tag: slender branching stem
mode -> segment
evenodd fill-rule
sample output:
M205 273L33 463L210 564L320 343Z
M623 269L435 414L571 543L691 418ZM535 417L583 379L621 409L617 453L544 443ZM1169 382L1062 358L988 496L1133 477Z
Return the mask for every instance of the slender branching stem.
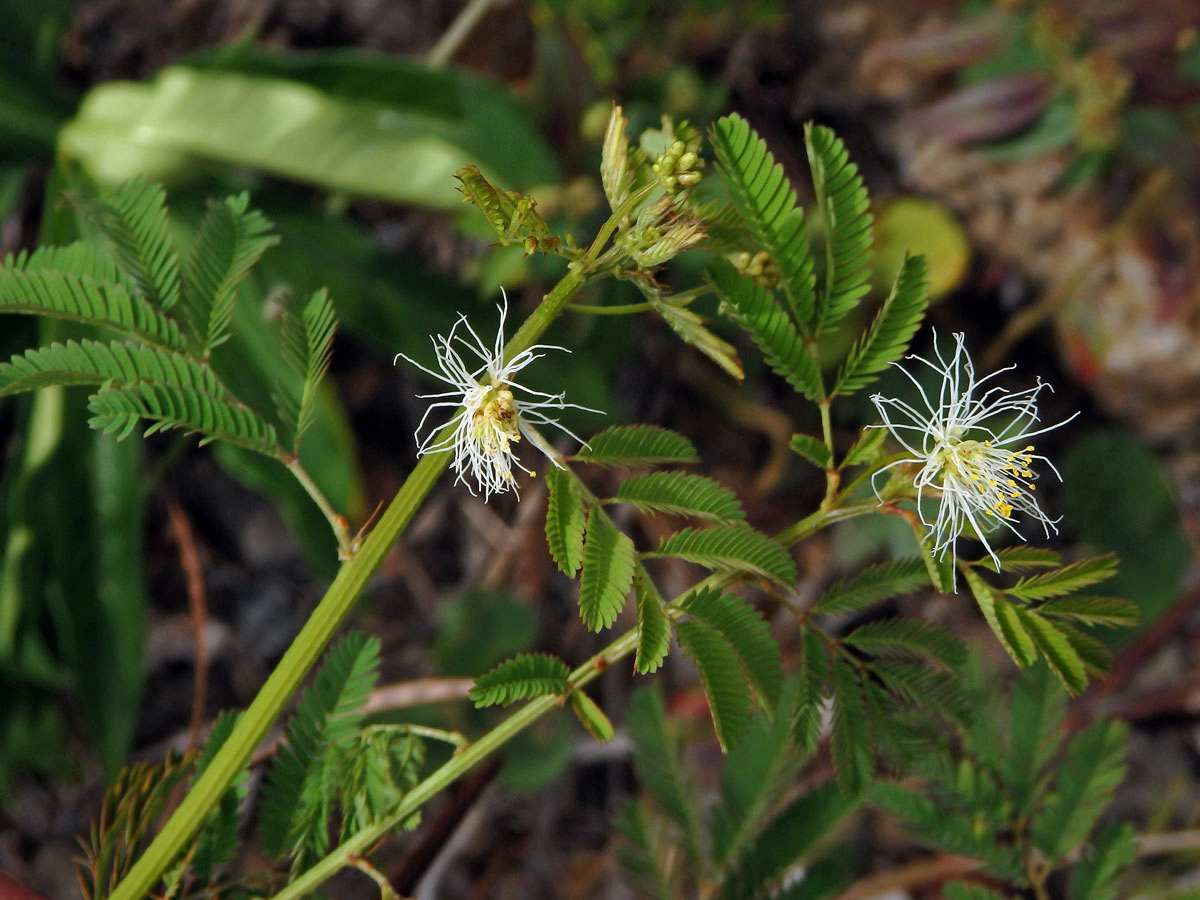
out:
M297 457L285 462L289 470L316 504L329 523L337 540L339 559L348 559L351 554L351 536L348 529L346 519L335 510L323 493L300 463Z
M636 314L653 310L653 304L646 302L607 306L603 305L577 304L569 304L567 309L576 313L596 315L621 315Z

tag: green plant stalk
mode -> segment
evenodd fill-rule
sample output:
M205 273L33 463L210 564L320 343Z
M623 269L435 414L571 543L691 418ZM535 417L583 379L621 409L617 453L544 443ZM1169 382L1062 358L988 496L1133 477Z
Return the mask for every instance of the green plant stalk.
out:
M445 763L405 795L400 805L386 818L359 831L275 895L271 900L292 900L302 897L347 865L352 858L361 855L417 811L430 799L546 713L563 706L565 698L575 689L581 688L593 680L609 666L633 652L637 645L637 631L632 629L572 672L568 678L569 690L563 694L547 695L534 699Z
M285 463L292 474L306 491L328 521L337 541L340 558L348 557L351 552L351 538L344 518L338 514L304 468L300 464L297 457Z
M141 900L185 848L270 728L328 643L453 456L450 449L422 456L356 554L344 563L326 593L221 748L157 836L111 895L110 900ZM572 266L562 280L550 291L505 347L506 359L531 346L588 280L581 267ZM453 427L447 424L437 442L452 435Z

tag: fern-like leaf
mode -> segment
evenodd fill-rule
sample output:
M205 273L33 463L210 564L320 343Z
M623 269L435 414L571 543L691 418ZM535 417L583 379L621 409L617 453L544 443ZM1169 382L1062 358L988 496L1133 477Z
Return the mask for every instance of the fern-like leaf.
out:
M1093 842L1089 852L1085 852L1072 871L1069 892L1066 900L1114 900L1117 894L1119 878L1133 861L1136 855L1134 828L1128 822L1114 822L1102 830Z
M772 370L787 380L792 387L814 402L824 398L820 374L816 361L790 317L769 292L751 279L742 277L729 263L718 259L707 267L706 276L732 318L749 334L761 351Z
M819 299L816 332L829 332L869 290L873 236L872 231L873 218L869 212L868 194L857 169L842 142L831 129L809 123L805 128L806 146L818 204L826 227L826 257L825 288Z
M130 292L118 282L100 281L66 272L37 269L0 271L0 313L12 313L38 315L91 324L106 328L143 343L163 349L183 350L186 343L175 320L165 315L146 300Z
M152 423L146 431L147 436L156 432L176 428L202 435L201 444L219 438L273 458L280 458L285 454L278 444L274 427L248 408L232 401L188 386L159 383L141 383L127 387L114 387L101 390L89 399L89 409L93 413L88 425L105 433L115 433L121 440L129 435L140 419Z
M307 858L322 855L329 842L325 822L339 783L339 773L329 765L333 756L328 750L356 732L362 719L362 707L376 680L379 658L379 639L351 632L331 647L312 686L303 693L263 789L261 827L264 846L274 857L290 856L298 867Z
M730 644L719 630L701 621L694 620L677 623L677 633L680 645L695 664L703 685L717 737L723 752L728 752L739 743L749 727L749 694L741 670L739 658Z
M128 386L143 381L179 385L219 397L226 392L211 370L191 357L182 354L116 341L107 344L86 339L59 343L13 356L8 363L0 363L0 397L57 385L65 386L113 383Z
M209 815L208 820L201 830L191 861L191 871L197 878L207 881L216 867L234 858L238 849L239 807L246 794L247 770L243 768ZM215 721L197 762L197 776L204 772L231 733L241 713L226 710Z
M825 469L831 467L832 459L828 446L822 440L803 433L797 433L792 436L789 443L790 449L819 468Z
M268 247L279 241L271 232L272 224L258 211L249 209L249 196L244 192L220 202L211 202L200 225L185 266L183 282L188 320L204 357L229 338L237 287Z
M583 559L583 570L580 580L579 602L581 618L590 630L597 631L611 626L623 607L632 582L635 565L635 551L631 538L616 529L598 505L594 505L588 514Z
M1119 597L1084 595L1072 595L1046 601L1036 608L1039 615L1091 625L1110 626L1131 626L1137 623L1139 616L1138 605L1127 599Z
M660 864L665 851L653 837L647 822L647 813L643 803L632 800L623 806L615 818L614 827L624 839L617 847L617 857L625 873L625 877L636 896L645 900L673 900L674 896L667 877Z
M564 574L573 577L582 565L583 556L586 509L574 478L566 470L551 466L546 475L548 498L545 529L549 550L557 566Z
M659 592L643 569L635 573L634 583L637 606L637 632L638 642L634 669L640 674L647 674L658 669L670 649L671 625L664 608L664 604Z
M686 464L699 462L695 448L687 438L675 432L655 426L633 425L629 426L615 426L602 431L591 438L588 446L582 449L574 458L578 460L613 467L634 467L676 464Z
M1038 569L1058 566L1061 561L1061 555L1054 551L1020 544L995 550L1000 562L999 570L995 568L995 562L988 556L970 563L973 566L984 566L990 570L1020 574Z
M886 428L869 426L863 429L859 437L847 452L842 464L843 468L869 464L876 461L882 456L883 446L888 434Z
M780 164L775 161L766 144L739 115L734 114L720 119L712 127L711 140L719 165L719 171L734 205L760 246L769 253L780 276L780 282L804 332L812 334L815 308L813 262L809 249L803 210L797 206L795 194Z
M939 664L949 669L956 669L966 661L966 646L943 628L930 622L911 619L890 619L867 623L855 629L844 640L845 644L878 656L925 659Z
M701 529L686 528L663 539L656 552L644 554L649 557L672 557L684 559L712 569L741 571L755 576L770 579L784 586L789 586L794 583L796 576L795 566L787 550L775 540L745 525L735 525Z
M337 323L332 304L326 290L322 289L311 295L302 308L289 311L283 330L283 357L295 376L294 385L290 390L285 388L278 397L281 418L290 426L293 453L297 452L302 436L314 420L319 389L331 361L332 343Z
M814 613L837 614L856 611L877 602L914 591L930 585L929 574L921 557L913 557L894 560L866 568L857 575L837 582L824 592L814 607Z
M1087 688L1087 678L1086 667L1069 640L1054 624L1033 611L1023 607L1015 607L1020 621L1054 674L1064 685L1071 694L1076 695L1081 693Z
M855 668L842 657L834 658L832 669L833 711L831 721L830 748L838 781L843 790L850 794L857 794L865 788L873 774L873 764L868 726L868 717L862 684Z
M1011 704L1011 731L1009 752L1005 758L1002 772L1016 812L1023 813L1038 795L1045 777L1045 767L1061 741L1061 727L1065 705L1065 695L1059 684L1050 677L1049 669L1044 666L1033 666L1021 674L1013 688Z
M1011 658L1022 668L1029 666L1036 660L1037 653L1034 641L1022 623L1014 607L971 569L965 571L966 579L985 618L995 635Z
M715 481L706 477L679 472L657 472L632 476L622 483L615 498L616 502L629 502L643 512L660 512L703 519L711 522L728 524L741 521L746 517L741 505L732 491Z
M141 296L163 311L172 308L180 297L179 261L173 247L163 188L159 185L138 178L124 184L101 202L75 197L75 205L109 242L121 267L138 286Z
M824 719L826 686L829 680L829 655L826 647L819 636L810 628L805 628L802 635L803 661L799 669L800 675L798 690L792 714L792 735L798 752L802 755L807 755L815 751L819 742Z
M751 604L739 597L710 588L689 594L680 604L681 608L697 619L717 629L725 638L733 649L765 710L770 714L778 703L783 683L783 673L781 652L762 614Z
M543 695L563 693L567 687L566 679L571 672L566 664L554 656L542 653L523 653L505 661L477 679L471 689L470 696L477 707L508 705L514 702Z
M1085 840L1118 784L1123 780L1126 769L1125 759L1128 742L1128 726L1117 720L1101 719L1076 735L1069 748L1066 761L1058 771L1050 798L1042 810L1035 814L1032 829L1034 843L1051 860L1058 860Z
M47 245L36 248L33 252L21 251L14 255L10 254L5 257L1 268L6 271L35 270L51 270L63 274L79 276L98 282L114 283L134 295L140 296L138 284L108 255L87 242L78 241L68 245L56 246Z
M1062 596L1112 577L1117 572L1117 558L1110 553L1102 556L1085 559L1053 571L1029 576L1020 580L1017 584L1006 590L1010 595L1026 601L1036 601Z
M852 393L870 384L888 364L897 360L903 355L922 320L929 300L929 267L924 257L906 255L889 294L878 311L869 329L856 341L840 371L831 395Z

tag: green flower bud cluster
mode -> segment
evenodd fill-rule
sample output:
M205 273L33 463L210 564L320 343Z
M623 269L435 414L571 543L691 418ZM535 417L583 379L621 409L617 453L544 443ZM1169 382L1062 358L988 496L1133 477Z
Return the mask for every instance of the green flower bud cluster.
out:
M735 255L731 261L739 273L752 279L765 287L769 287L778 282L779 273L769 253L765 251L760 251L752 255L748 252L743 251Z
M673 194L680 188L690 188L699 182L702 176L699 170L703 167L704 161L699 154L699 146L688 146L681 140L676 140L656 159L651 168L658 182L669 194Z

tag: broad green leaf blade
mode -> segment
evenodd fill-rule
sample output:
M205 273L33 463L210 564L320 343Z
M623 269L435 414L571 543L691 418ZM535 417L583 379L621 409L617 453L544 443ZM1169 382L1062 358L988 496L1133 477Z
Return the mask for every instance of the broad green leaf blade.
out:
M966 579L978 604L994 634L1017 665L1022 668L1032 665L1037 656L1035 643L1021 621L1014 607L970 568L965 573Z
M200 433L203 442L220 439L271 457L280 458L284 455L277 442L275 428L249 409L223 398L189 387L167 384L140 383L129 387L107 388L90 397L89 406L92 416L88 425L105 433L116 433L120 439L128 436L140 420L151 422L146 435L163 430L180 428L189 433Z
M657 670L669 651L672 631L670 621L665 611L663 600L654 584L640 567L635 574L634 585L637 604L637 629L638 641L634 669L640 674L647 674Z
M551 465L546 475L548 497L545 530L550 553L560 571L573 578L583 561L585 519L587 512L574 479L566 470Z
M76 207L97 228L112 247L118 264L137 285L139 295L161 310L170 310L177 302L180 295L179 261L173 245L163 188L138 176L114 189L112 194L99 201L81 197L74 198Z
M1026 601L1037 601L1062 596L1112 577L1116 574L1118 562L1114 554L1107 555L1081 560L1054 571L1032 575L1021 579L1017 584L1006 590L1010 595Z
M572 708L580 722L589 733L599 742L606 743L612 740L615 734L614 727L607 716L594 701L580 690L575 690L570 696Z
M675 432L655 426L634 425L630 426L615 426L604 430L592 437L589 442L574 458L580 461L615 467L632 467L675 464L686 464L699 462L695 448L687 438Z
M716 523L731 524L746 518L741 505L732 491L715 481L706 477L679 472L658 472L631 476L622 483L614 499L618 501L631 503L643 512L659 512L702 519Z
M824 291L819 295L815 330L820 333L832 330L869 290L873 236L867 191L841 140L829 128L808 123L805 127L806 147L818 203L826 228L826 266Z
M55 385L85 385L111 383L129 385L142 381L180 385L219 397L226 392L210 369L193 358L182 354L116 341L107 344L86 339L54 344L15 356L7 363L0 363L0 397Z
M812 463L819 468L829 468L832 462L830 451L823 441L807 434L797 433L791 437L789 445L791 450Z
M934 623L911 619L889 619L867 623L855 629L843 640L846 645L883 657L924 659L941 665L949 669L956 669L966 662L966 646L948 631Z
M712 569L740 571L755 576L770 579L784 586L790 586L795 582L796 574L795 566L787 550L775 540L745 525L735 525L701 529L686 528L663 539L655 552L644 555L648 557L672 557L684 559Z
M679 759L677 743L669 732L662 698L658 688L640 688L634 691L629 707L627 722L634 749L633 755L634 769L643 786L654 798L679 835L689 864L697 871L702 864L697 811L693 798L698 795L684 779Z
M719 630L700 621L693 620L677 623L676 630L680 645L695 664L704 688L717 737L723 752L727 753L739 743L749 727L749 694L736 653Z
M477 708L500 704L508 705L516 701L549 694L559 694L567 689L566 679L571 672L566 664L554 656L541 653L523 653L503 662L477 679L471 689L470 695Z
M694 617L718 630L734 650L761 703L768 714L772 713L778 703L783 684L783 669L780 649L763 616L755 607L740 597L709 588L691 593L681 601L680 607Z
M1028 608L1014 607L1021 623L1054 673L1072 695L1078 695L1087 688L1087 676L1084 663L1066 636L1052 623Z
M866 568L857 575L835 583L824 592L814 607L814 613L837 614L856 611L877 602L914 591L930 585L929 575L923 560L917 557L894 560Z
M923 256L910 257L906 256L891 290L869 328L855 343L841 369L831 395L852 393L872 383L888 364L901 358L923 319L929 298L928 266Z
M616 529L601 508L595 504L588 513L583 559L583 569L580 581L579 603L581 618L589 629L595 631L611 627L623 607L632 582L635 565L635 550L630 538Z
M732 266L723 260L716 260L705 270L708 280L725 305L728 314L749 334L761 351L772 370L785 379L796 390L814 402L820 401L824 396L820 373L814 356L788 315L768 291L750 279L740 276Z
M184 268L183 285L188 321L204 356L229 338L229 329L233 314L236 288L267 249L279 240L272 233L272 223L258 211L249 209L249 195L244 193L219 202L211 202L197 232Z
M1103 719L1094 723L1076 736L1068 749L1067 758L1057 772L1053 787L1044 807L1034 815L1032 830L1034 843L1052 862L1056 862L1086 839L1097 819L1110 800L1112 793L1124 777L1126 770L1125 760L1128 742L1128 726L1119 721Z
M0 270L0 312L45 316L101 326L143 343L163 349L184 350L185 341L176 322L152 306L148 301L131 293L116 282L101 282L88 277L48 270L31 269L25 270Z
M855 795L863 791L873 776L874 769L868 725L868 713L859 674L847 660L840 656L834 659L832 667L832 692L833 708L830 747L838 783L846 794Z
M775 161L765 143L741 116L735 114L718 119L709 135L719 163L718 169L739 214L758 242L771 256L780 275L780 282L804 331L812 333L815 311L813 261L809 250L803 211L796 203L796 196L780 164Z

